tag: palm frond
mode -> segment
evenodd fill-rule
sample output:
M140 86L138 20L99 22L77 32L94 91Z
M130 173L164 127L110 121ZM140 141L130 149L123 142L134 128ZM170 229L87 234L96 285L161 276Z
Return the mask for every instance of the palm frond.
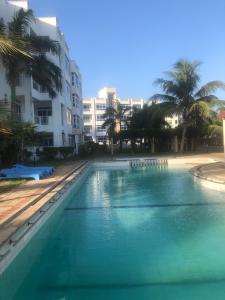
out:
M29 35L28 35L25 37L30 46L30 49L32 53L37 54L37 53L40 54L40 53L44 54L48 52L58 55L60 54L60 46L59 42L51 39L47 36L39 36L33 33Z
M31 22L35 20L33 13L33 11L29 9L30 10L25 10L21 8L15 14L11 22L10 21L8 25L9 35L15 36L14 35L24 36L23 35L27 34L28 27Z
M220 89L225 90L225 83L221 81L215 80L217 81L212 81L204 85L195 95L195 97L203 98L204 97L209 96L212 92L213 94L216 90Z
M13 42L5 36L4 35L0 35L0 55L4 56L4 57L8 55L10 56L21 55L27 58L32 59L31 55L28 51L24 50L23 49L25 48L20 45L16 44L15 41Z
M154 94L153 96L148 99L151 100L157 101L158 100L164 102L168 102L175 103L177 102L177 98L176 97L165 94Z
M51 98L55 98L57 94L57 92L60 92L62 88L62 80L61 69L52 62L46 57L47 56L42 54L37 56L33 57L33 60L29 63L29 67L27 71L27 74L32 76L35 81L47 92L48 92Z
M208 135L211 136L215 135L218 136L222 136L223 134L223 126L219 125L212 124L208 126Z
M210 117L210 111L211 111L209 106L207 102L201 101L197 101L199 102L194 102L189 109L189 114L195 113L196 114L201 118L204 119L206 119Z

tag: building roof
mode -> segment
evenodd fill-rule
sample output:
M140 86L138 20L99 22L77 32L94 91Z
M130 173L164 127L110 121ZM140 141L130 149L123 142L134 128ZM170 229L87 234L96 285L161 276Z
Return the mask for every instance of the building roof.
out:
M222 119L225 119L225 111L222 111L218 113L218 117Z

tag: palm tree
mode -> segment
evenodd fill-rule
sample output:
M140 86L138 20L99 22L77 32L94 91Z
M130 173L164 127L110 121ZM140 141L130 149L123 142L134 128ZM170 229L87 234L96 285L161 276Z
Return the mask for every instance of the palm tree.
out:
M22 46L25 52L30 54L27 56L20 52L15 55L2 55L2 60L6 70L6 77L11 89L11 113L12 119L15 119L16 86L19 75L23 73L27 76L31 77L53 98L57 95L57 92L61 90L62 86L61 81L61 69L48 59L46 54L49 52L59 56L60 50L58 42L52 40L48 37L38 36L31 30L30 34L30 24L35 21L32 11L20 9L15 14L11 22L9 22L7 30L7 38L11 41L15 41Z
M165 128L170 128L169 124L165 121L166 114L163 108L157 104L153 103L150 105L145 104L141 110L134 111L130 122L129 130L132 142L133 147L134 146L136 137L137 138L141 140L144 139L145 143L147 142L151 143L151 149L155 148L155 145L154 147L156 137L157 137L165 131ZM141 149L142 147L142 141L141 143Z
M156 94L150 98L156 100L160 100L164 103L160 104L164 110L166 110L168 115L171 115L175 113L182 116L182 134L180 148L180 152L183 152L187 129L190 126L195 122L197 118L205 119L210 118L210 107L221 103L217 97L213 93L218 89L225 89L225 84L220 81L212 81L199 88L198 87L200 79L198 71L200 64L199 62L192 62L185 60L180 60L173 65L173 71L166 72L167 79L158 78L155 83L160 86L164 94Z
M14 39L13 40L9 38L7 34L7 30L3 20L0 20L0 56L4 56L11 55L11 56L20 54L21 55L31 58L30 54L24 50L25 48L23 41L18 38Z
M121 132L122 128L122 124L124 124L124 122L127 126L128 124L127 112L131 109L129 107L123 108L123 107L119 102L117 99L115 102L115 107L111 106L106 109L104 116L105 121L104 122L102 126L102 128L106 128L107 130L108 135L111 140L112 145L113 145L116 134ZM122 152L122 137L120 133L119 137L120 143L120 152Z

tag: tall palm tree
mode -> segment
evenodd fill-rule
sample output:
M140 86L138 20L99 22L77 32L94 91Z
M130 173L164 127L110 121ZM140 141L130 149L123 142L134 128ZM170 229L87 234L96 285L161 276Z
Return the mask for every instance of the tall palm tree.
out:
M37 36L30 28L31 23L35 21L32 11L20 9L15 14L11 22L9 22L7 30L7 38L11 41L15 41L22 46L25 52L30 54L27 56L20 52L15 55L2 55L2 60L6 70L6 77L11 89L11 113L12 119L15 119L16 86L18 78L22 73L30 77L32 76L33 80L37 82L45 90L49 93L50 97L54 98L61 89L62 88L61 79L61 72L60 68L50 61L46 54L49 52L59 56L60 50L58 42L52 40L48 37L41 36Z
M106 109L104 116L105 121L104 122L102 126L102 128L106 128L109 138L111 138L112 144L113 144L115 137L117 133L121 132L123 124L128 125L127 113L130 109L129 107L123 108L123 107L119 102L117 99L115 102L115 107L111 106ZM120 150L122 153L122 137L123 136L119 135L120 145Z
M31 58L30 54L29 53L25 51L25 47L23 41L19 39L19 37L16 38L18 39L10 39L7 34L7 29L3 21L4 20L0 20L0 56L2 56L11 55L11 56L20 54L21 55Z
M162 100L162 107L167 111L169 115L176 113L182 115L182 134L180 148L180 152L183 152L187 129L190 126L196 121L196 118L210 118L210 106L217 105L220 103L218 98L213 93L218 89L225 89L225 83L217 80L212 81L199 88L198 85L200 81L200 77L198 71L200 64L199 62L191 62L187 60L180 60L173 65L173 71L166 72L167 79L158 78L155 83L160 86L164 94L155 94L150 98L156 100Z

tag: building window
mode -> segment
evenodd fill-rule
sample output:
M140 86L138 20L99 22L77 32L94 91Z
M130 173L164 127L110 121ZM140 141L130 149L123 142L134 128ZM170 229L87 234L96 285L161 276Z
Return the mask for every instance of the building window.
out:
M90 111L91 107L91 104L84 104L83 106L83 110L86 111Z
M84 131L86 134L90 134L92 129L92 126L84 126Z
M130 108L130 105L128 104L120 104L120 106L122 109L126 109Z
M126 125L121 125L121 130L127 130L128 129Z
M85 136L84 138L85 142L88 142L93 140L92 137L93 136Z
M91 122L91 115L84 115L83 118L84 122Z
M106 110L106 104L96 104L96 110Z
M73 71L71 74L71 81L73 87L75 84L75 73Z
M70 146L74 147L75 145L75 136L73 135L68 135L68 139L69 145Z
M62 103L61 106L61 124L64 125L64 107Z
M66 92L66 97L67 99L71 99L70 96L71 98L70 85L66 80L65 84Z
M96 130L97 128L97 132L105 132L107 130L104 128L102 128L102 126L97 125Z
M52 111L51 107L38 107L37 110L37 115L40 116L52 116Z
M74 115L73 121L74 119L73 125L75 129L78 129L80 126L80 117L78 115Z
M17 102L15 104L16 116L16 120L17 122L21 122L23 119L22 114L21 103Z
M39 145L43 147L52 147L54 145L53 142L53 134L44 135L40 134L39 137Z
M104 114L97 114L96 116L96 120L99 121L104 121L105 119Z
M135 107L137 109L141 109L141 105L135 104L132 106L135 110Z
M73 93L72 96L73 107L79 108L79 98L77 94Z
M78 76L75 72L75 76L76 86L78 89L80 86L80 81Z
M72 114L70 110L67 110L67 122L70 126L72 123Z
M38 91L39 91L39 86L37 82L33 80L33 89L34 89Z
M100 143L106 143L106 136L98 136L97 138L97 142Z

